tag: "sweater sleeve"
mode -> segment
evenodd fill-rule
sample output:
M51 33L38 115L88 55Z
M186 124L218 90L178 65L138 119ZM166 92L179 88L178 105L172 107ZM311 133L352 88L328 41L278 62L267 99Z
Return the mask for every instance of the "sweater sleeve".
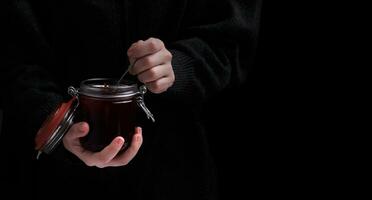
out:
M29 5L27 1L13 1L7 5L8 20L6 22L4 31L6 40L1 48L5 48L4 58L1 61L4 67L1 68L1 76L0 87L2 92L1 101L4 106L4 119L7 123L3 125L9 137L16 140L21 139L28 142L25 146L32 148L35 144L30 144L45 118L51 113L63 99L63 94L54 80L51 68L52 53L41 33L40 29Z
M180 99L193 103L202 101L220 91L229 87L233 87L238 85L245 81L248 69L247 63L251 62L256 44L260 6L260 1L240 1L230 0L217 4L213 1L209 1L195 5L189 5L185 18L184 28L181 33L181 40L175 42L170 45L170 50L173 55L172 65L174 69L176 80L173 86L169 89L169 93Z

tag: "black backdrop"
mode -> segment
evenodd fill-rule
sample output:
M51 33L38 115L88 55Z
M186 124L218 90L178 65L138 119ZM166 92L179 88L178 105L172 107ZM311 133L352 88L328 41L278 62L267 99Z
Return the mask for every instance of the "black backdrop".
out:
M249 66L248 77L244 84L237 88L226 90L206 106L205 114L208 134L213 156L214 156L218 172L218 182L220 194L222 200L227 199L241 198L241 196L252 196L252 193L259 194L257 193L267 186L266 180L268 180L271 167L267 166L268 146L266 138L267 134L269 107L265 104L270 100L267 99L268 81L265 73L268 69L266 64L265 33L265 11L263 7L261 17L257 55L254 62ZM0 135L1 131L2 112L0 107Z
M303 44L301 40L296 40L302 36L297 35L297 23L292 24L295 15L289 12L281 6L268 5L265 0L262 8L257 50L254 62L249 66L248 77L243 86L225 91L206 106L206 123L212 149L218 171L219 188L221 200L261 197L286 196L296 195L294 191L302 191L307 179L311 179L311 164L307 163L308 158L306 148L309 144L309 137L308 132L315 127L310 124L311 118L308 114L312 109L311 100L305 99L307 90L304 84L308 78L305 74L306 70L305 63L301 56L304 48L293 48Z
M266 26L265 22L266 18L264 7L263 6L260 22L260 27L255 59L248 67L248 76L244 84L239 87L226 90L215 98L205 106L206 109L204 114L211 146L217 167L219 177L218 182L221 200L234 199L240 199L243 197L252 197L261 193L267 185L266 181L268 180L270 171L267 160L269 155L267 140L270 134L268 130L271 125L269 121L271 111L269 107L270 86L267 73L270 68L267 64L265 35L266 33Z
M310 70L304 66L312 59L303 59L302 54L314 55L313 49L307 49L311 40L314 36L313 32L318 31L316 27L299 17L298 13L303 12L302 8L293 9L289 7L285 9L286 5L276 6L271 2L270 8L265 0L263 5L260 26L259 40L255 62L249 67L248 80L240 87L226 91L217 98L206 107L206 122L213 154L218 170L221 199L243 199L256 196L265 197L273 195L277 197L282 196L288 197L301 187L309 187L303 181L312 180L320 176L309 177L320 171L313 168L314 164L310 165L311 161L302 162L309 158L307 152L303 150L307 147L316 145L307 141L306 129L315 132L323 130L312 124L314 119L309 113L317 112L315 107L319 105L313 103L312 99L301 101L300 90L304 90L304 80L314 80L305 74ZM306 36L298 34L301 25L305 25ZM309 8L311 14L308 18L314 21L315 12ZM1 106L0 108L0 132L1 128ZM322 140L324 135L315 137ZM305 48L296 48L300 46L305 46ZM309 195L308 191L302 195ZM279 5L284 2L275 2ZM317 148L308 148L312 150Z
M209 112L207 119L209 137L219 174L219 183L221 199L238 199L253 198L258 196L262 198L298 196L309 196L316 195L320 190L315 188L328 183L322 181L326 176L323 171L329 158L324 158L326 154L321 144L327 142L327 123L330 117L323 112L330 106L324 103L326 96L324 90L330 91L318 76L323 76L327 68L326 63L318 58L321 51L325 51L323 42L316 34L324 30L317 27L317 13L308 5L286 5L282 2L270 2L264 1L261 14L259 38L256 58L254 63L250 65L247 81L241 87L226 91L208 106L207 112Z

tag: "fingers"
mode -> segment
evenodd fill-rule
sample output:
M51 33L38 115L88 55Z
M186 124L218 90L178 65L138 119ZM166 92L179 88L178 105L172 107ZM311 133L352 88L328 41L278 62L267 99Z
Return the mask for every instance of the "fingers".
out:
M148 40L144 41L141 40L135 43L128 49L127 54L129 58L139 58L143 57L147 55L153 54L159 51L164 48L164 44L161 40L154 38L149 38Z
M142 130L140 127L136 127L134 137L133 135L132 141L130 146L127 150L117 157L114 158L110 164L110 166L120 166L127 165L135 156L139 150L142 144L143 140L142 134Z
M169 66L165 65L159 65L159 66L149 69L143 72L138 75L138 80L142 82L142 83L146 83L158 80L159 79L167 76L168 74L168 70Z
M91 154L93 155L86 154L82 154L81 156L81 160L85 161L85 163L89 166L96 166L100 168L111 166L110 163L113 158L118 154L122 147L124 143L124 138L123 138L119 136L115 138L112 142L101 151L96 153Z
M100 152L91 152L84 149L81 145L79 139L87 134L89 130L88 124L84 122L85 123L78 123L73 125L63 139L63 141L65 148L75 155L81 160L88 166L95 166L101 168L111 166L122 166L128 164L134 157L137 153L139 149L142 144L142 129L138 127L135 129L135 133L132 139L132 142L129 148L123 153L119 153L122 148L124 144L124 138L120 136L116 137L113 141Z
M89 125L85 122L79 122L81 123L77 123L72 126L66 135L66 137L70 138L71 139L75 139L80 138L86 136L89 131Z
M172 55L168 50L164 48L162 50L150 55L143 57L137 59L134 64L130 71L131 74L133 75L137 75L143 72L156 66L168 63L170 64L172 59Z
M147 88L147 89L156 94L162 93L163 92L167 90L172 85L174 81L174 77L164 77L166 78L162 78L155 81L150 82L145 84Z
M165 47L162 41L154 38L151 38L145 41L139 41L133 44L128 50L128 56L132 65L131 69L128 71L133 75L137 75L138 80L145 84L151 92L156 93L161 93L167 90L171 86L172 86L175 80L175 77L172 65L172 55Z
M79 138L83 137L87 135L89 131L89 125L85 122L81 122L73 125L66 134L63 139L63 143L66 149L72 152L82 151L82 148L80 144Z

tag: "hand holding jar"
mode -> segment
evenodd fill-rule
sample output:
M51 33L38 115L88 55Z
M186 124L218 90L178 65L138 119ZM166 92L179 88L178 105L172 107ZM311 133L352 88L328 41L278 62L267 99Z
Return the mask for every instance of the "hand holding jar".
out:
M124 142L124 137L118 136L107 146L99 152L92 152L87 150L83 148L81 144L80 139L88 134L89 130L89 126L86 122L81 122L73 125L66 134L63 139L63 143L66 149L73 153L87 165L90 166L95 166L100 168L112 166L122 166L128 164L134 157L137 153L143 141L142 136L142 130L139 126L135 128L135 132L132 138L130 145L126 151L122 152L120 150L122 149Z
M86 165L100 167L100 168L112 166L122 166L128 164L134 157L137 153L142 143L142 128L136 127L133 136L127 138L132 140L125 142L123 137L119 136L115 137L105 148L101 147L98 151L90 150L96 148L92 148L86 143L82 143L89 133L89 124L84 122L75 124L72 126L63 139L63 143L65 148L82 160ZM145 84L146 87L152 92L157 94L164 92L173 85L175 78L171 62L172 60L172 54L165 48L164 44L160 39L150 38L145 41L141 40L133 44L128 50L128 56L132 67L129 72L133 75L136 75L139 81ZM126 143L130 145L125 151L121 151L124 147ZM139 106L143 108L148 115L147 108L143 107L140 102ZM152 114L150 113L152 119Z

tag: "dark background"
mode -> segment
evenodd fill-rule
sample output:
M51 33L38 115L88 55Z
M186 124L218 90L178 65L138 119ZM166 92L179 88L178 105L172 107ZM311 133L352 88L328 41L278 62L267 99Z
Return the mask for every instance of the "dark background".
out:
M319 167L310 155L319 147L313 138L321 140L322 136L315 135L322 131L317 124L320 116L316 115L319 110L312 87L316 81L316 76L312 76L317 65L312 65L314 53L308 44L316 37L310 33L312 25L302 18L303 14L296 14L303 12L302 8L287 7L283 4L279 5L269 4L265 1L262 8L257 50L255 60L248 68L248 78L242 86L225 91L206 106L206 122L212 150L218 170L220 195L222 200L229 199L240 199L244 197L282 197L296 196L297 193L308 194L308 189L312 187L311 182L316 179ZM307 34L303 35L303 25L308 27L304 29Z
M2 110L0 108L0 135L1 135L2 121Z
M274 90L270 85L273 83L271 67L267 58L266 29L266 11L263 5L261 16L258 41L256 50L254 60L248 67L248 74L247 79L244 84L236 88L232 88L225 91L209 102L205 107L204 119L207 125L208 135L217 167L220 196L222 200L239 198L258 195L264 196L268 193L263 191L268 188L268 184L272 179L270 176L277 168L270 164L273 158L271 151L273 147L269 144L273 140L271 131L275 129L273 121L271 119L274 112L272 103L276 101L272 95Z
M222 200L227 199L240 198L243 196L263 195L268 193L261 193L275 183L278 172L281 168L277 166L278 154L274 150L279 146L274 142L277 138L277 126L281 125L278 120L278 103L278 91L276 87L273 83L278 79L273 77L276 69L273 65L272 57L268 58L269 53L267 48L266 33L266 8L264 3L261 16L257 50L254 62L248 68L248 76L244 84L236 88L231 88L216 97L205 106L204 118L209 139L215 161L217 167L220 196ZM1 131L2 112L0 107L0 135Z
M330 63L318 58L323 54L329 56L329 52L325 47L331 37L326 37L324 27L329 27L328 23L319 12L308 5L285 5L281 2L269 2L265 1L262 8L257 53L254 63L248 67L249 71L247 79L242 86L227 90L205 106L205 121L207 125L207 132L218 172L218 182L221 199L244 199L248 197L286 197L295 196L299 191L303 197L319 192L319 187L329 188L328 181L323 182L324 169L327 162L315 161L320 157L321 161L329 159L333 154L321 152L323 142L329 145L327 131L333 130L336 126L323 128L329 123L333 116L322 110L330 111L330 107L334 102L323 103L327 96L323 95L335 89L321 83L319 76L325 76L325 69ZM2 114L0 109L0 132ZM327 74L326 78L332 77Z
M282 2L270 2L264 1L261 15L257 54L254 63L248 67L249 71L246 82L240 87L226 91L215 100L207 106L208 118L206 119L210 140L218 171L219 179L219 188L221 199L238 199L258 196L262 198L283 197L316 196L329 188L332 181L328 178L335 168L329 168L329 162L333 159L329 152L336 137L330 137L330 133L338 132L338 126L333 126L332 121L337 117L333 113L338 100L334 101L329 98L337 87L332 87L328 84L334 76L334 70L330 75L329 60L331 52L328 48L333 37L328 37L326 27L330 25L317 6L294 4L289 5ZM332 82L333 86L339 82Z

